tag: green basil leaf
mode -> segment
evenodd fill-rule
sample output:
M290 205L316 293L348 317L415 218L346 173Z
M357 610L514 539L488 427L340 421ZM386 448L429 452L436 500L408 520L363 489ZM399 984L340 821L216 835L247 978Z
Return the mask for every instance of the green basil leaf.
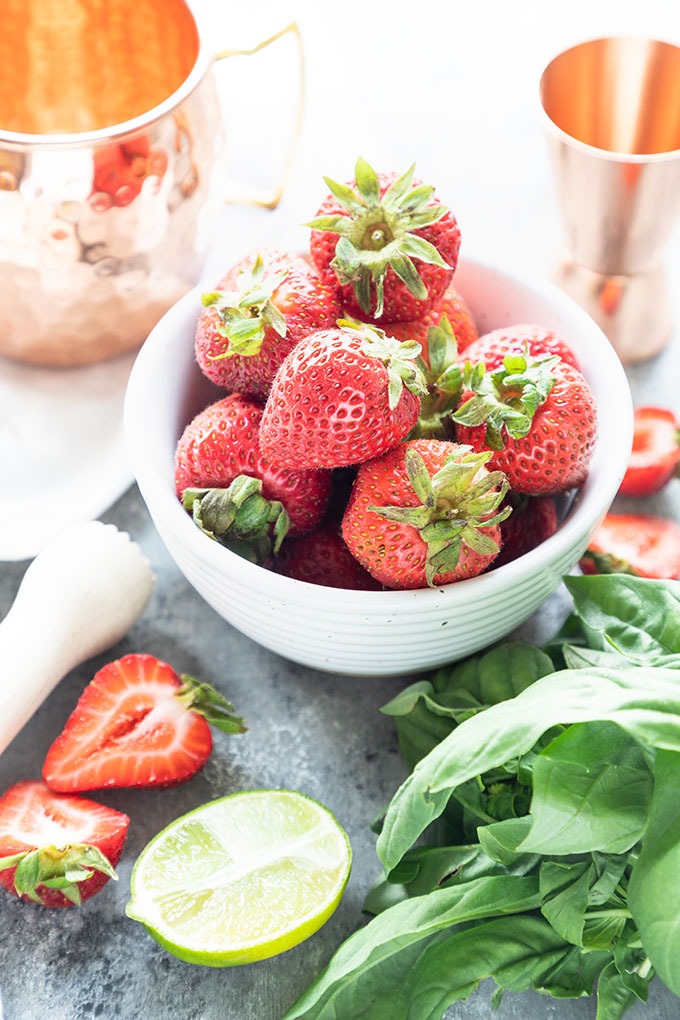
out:
M680 664L680 581L646 579L624 574L568 576L564 581L574 601L576 611L588 631L599 635L602 648L615 650L632 662L678 668ZM594 645L592 636L588 643Z
M397 994L414 963L414 955L426 941L457 924L536 909L539 904L538 879L534 876L505 876L484 878L401 902L380 914L341 945L326 968L285 1016L283 1020L335 1020L369 1015L394 1020L405 1013L385 1009L386 997ZM409 968L404 966L404 952L408 954Z
M571 725L538 755L533 765L533 795L531 805L532 825L519 850L544 854L576 854L598 851L618 854L629 850L644 834L653 783L652 775L639 744L621 728L611 723L592 723Z
M543 677L514 698L494 706L464 722L422 759L397 792L388 808L377 846L380 858L387 869L392 869L424 831L444 810L454 790L464 782L529 751L545 732L557 724L597 721L613 721L643 743L680 751L680 687L677 671L658 668L645 670L644 685L641 689L639 669L623 670L566 670Z
M680 813L678 809L678 792L680 788L680 753L661 750L657 756L654 776L655 780L646 837L639 856L632 869L628 892L629 907L639 930L643 946L654 967L664 982L676 995L680 995Z

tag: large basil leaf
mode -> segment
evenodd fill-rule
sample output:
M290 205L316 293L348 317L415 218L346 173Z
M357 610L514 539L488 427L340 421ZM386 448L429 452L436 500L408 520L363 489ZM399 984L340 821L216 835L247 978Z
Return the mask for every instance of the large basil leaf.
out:
M453 790L465 782L529 751L544 733L555 725L593 721L612 721L638 740L651 746L680 751L680 674L676 671L658 668L645 670L642 685L639 668L625 670L566 670L539 679L515 698L491 707L461 724L420 762L399 789L389 805L377 846L380 858L387 869L393 868L424 831L444 810Z
M453 888L443 889L398 903L376 917L342 944L326 968L286 1015L284 1020L334 1020L365 1016L370 1008L370 1017L394 1020L405 1013L396 1012L396 1003L391 1013L385 1006L389 996L404 995L403 977L411 971L433 937L457 924L536 909L540 901L537 876L504 876L483 878Z
M610 723L591 722L572 726L550 743L535 760L533 768L533 796L531 804L532 826L517 850L545 854L578 854L596 851L618 854L629 850L644 834L653 783L653 778L640 745L620 727Z
M615 650L634 663L680 668L680 582L669 580L655 580L620 574L605 575L571 576L565 578L565 584L573 598L576 610L589 637L588 643L591 647Z
M639 930L643 946L654 967L666 985L676 994L680 992L680 753L661 750L656 757L655 782L646 837L639 857L633 867L628 892L628 904Z
M409 977L409 1011L391 1013L391 1020L439 1020L449 1005L469 996L484 978L492 978L499 989L514 992L523 992L530 988L539 988L559 997L576 997L591 993L598 974L610 959L610 954L591 953L586 956L562 940L546 921L533 915L493 920L456 932L428 947Z

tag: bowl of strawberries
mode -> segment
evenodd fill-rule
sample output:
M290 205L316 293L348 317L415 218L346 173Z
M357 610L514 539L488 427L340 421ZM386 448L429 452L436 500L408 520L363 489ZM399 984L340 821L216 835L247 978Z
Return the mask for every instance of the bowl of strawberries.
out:
M326 181L331 190L311 221L309 252L272 249L244 254L211 289L198 288L179 301L154 328L135 361L125 400L125 426L138 485L157 529L177 565L204 600L230 624L267 648L302 665L335 673L366 676L408 675L459 659L507 635L532 615L577 563L614 499L626 469L632 441L632 402L625 373L609 341L582 309L556 287L459 254L460 232L454 215L410 170L403 174L380 174L359 159L352 182Z

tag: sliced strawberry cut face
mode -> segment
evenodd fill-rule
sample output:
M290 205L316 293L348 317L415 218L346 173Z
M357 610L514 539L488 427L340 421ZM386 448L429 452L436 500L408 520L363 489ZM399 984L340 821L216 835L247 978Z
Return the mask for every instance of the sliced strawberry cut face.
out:
M674 579L680 577L680 524L669 518L632 514L608 514L597 530L581 561L581 567L584 573L628 573L647 578Z
M51 789L60 792L74 792L112 787L155 786L171 785L188 779L202 767L212 751L212 737L206 717L213 707L216 716L222 707L222 721L210 720L235 733L243 729L242 720L228 714L232 706L208 686L178 675L169 665L150 655L131 654L104 666L86 688L62 732L49 749L43 768L43 778ZM200 704L212 701L212 706Z
M629 463L620 488L621 494L637 497L646 497L663 489L678 471L680 464L680 421L671 409L654 406L640 406L635 409L633 446Z
M41 781L26 781L15 784L0 797L0 884L13 894L52 907L61 907L79 903L98 892L109 878L115 877L113 869L121 856L129 825L128 816L111 808L79 796L55 794Z

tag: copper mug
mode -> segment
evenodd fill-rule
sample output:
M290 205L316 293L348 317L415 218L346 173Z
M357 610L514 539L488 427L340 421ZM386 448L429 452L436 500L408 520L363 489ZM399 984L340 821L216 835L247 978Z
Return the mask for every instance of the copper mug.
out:
M221 57L255 53L289 33L297 43L300 74L303 48L295 22L249 49L211 51L190 7L182 0L6 0L0 36L0 355L41 366L89 365L139 347L162 314L196 282L229 193L223 111L212 67ZM239 199L269 206L277 205L284 180L269 190L239 188ZM299 129L303 83L291 135ZM292 158L281 159L283 179Z
M567 252L556 272L556 281L584 307L603 329L623 362L642 361L658 353L670 338L673 325L663 253L680 212L680 47L668 42L630 35L589 40L563 51L548 64L541 79L540 92Z

